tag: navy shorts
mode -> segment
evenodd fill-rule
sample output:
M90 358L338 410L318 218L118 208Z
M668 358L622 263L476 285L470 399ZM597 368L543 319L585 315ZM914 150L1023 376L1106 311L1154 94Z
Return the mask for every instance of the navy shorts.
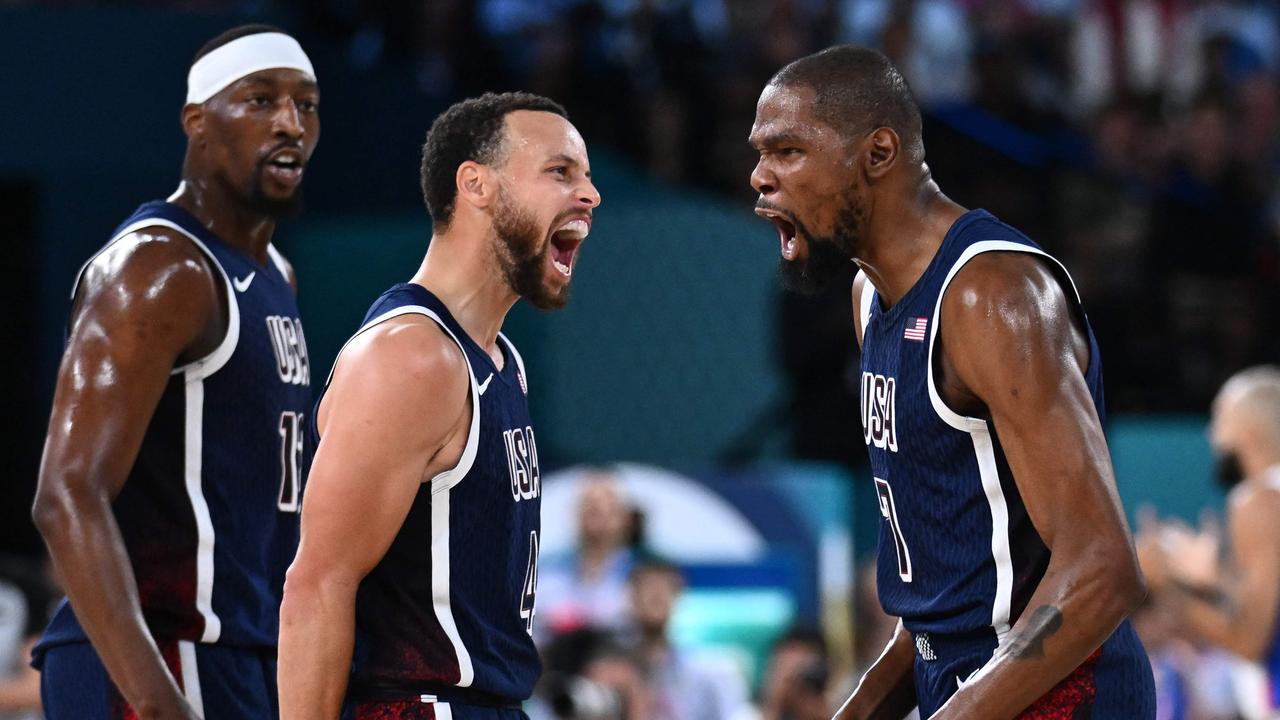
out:
M1127 619L1101 647L1081 665L1019 716L1019 720L1154 720L1156 711L1154 679L1148 657ZM943 636L922 633L914 636L917 648L914 670L917 695L921 717L930 717L957 691L959 687L990 660L996 648L995 632L988 631L967 637Z
M191 706L206 720L270 720L278 717L275 648L255 649L203 644L186 641L160 641L158 645L165 662ZM44 649L35 662L41 673L41 694L46 720L134 720L137 716L114 685L91 644L82 642L54 646Z

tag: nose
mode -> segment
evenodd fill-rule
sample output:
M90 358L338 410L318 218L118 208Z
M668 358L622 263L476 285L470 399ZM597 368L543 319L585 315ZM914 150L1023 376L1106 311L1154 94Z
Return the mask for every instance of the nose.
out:
M600 194L590 179L584 179L584 183L578 190L578 202L582 205L588 208L594 208L600 205L601 201Z
M768 195L774 193L777 188L777 180L775 175L765 167L765 159L762 157L755 166L751 174L750 179L751 186L761 195Z
M297 106L292 98L285 98L277 107L272 119L274 134L296 140L301 140L305 132Z

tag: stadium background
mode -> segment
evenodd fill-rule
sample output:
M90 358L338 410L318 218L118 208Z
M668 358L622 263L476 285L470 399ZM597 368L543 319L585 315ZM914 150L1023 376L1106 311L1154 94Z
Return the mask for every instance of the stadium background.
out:
M0 492L0 552L33 556L40 546L28 518L74 272L138 202L167 195L177 183L184 142L177 121L190 57L207 38L242 22L267 21L295 32L313 58L322 87L322 138L305 180L306 210L278 230L277 241L298 268L311 363L320 378L374 296L415 269L431 232L418 189L419 146L434 115L454 100L486 90L528 89L562 100L587 140L603 203L580 265L569 308L553 315L516 307L506 329L527 357L544 476L582 464L636 463L670 470L729 504L761 534L764 549L745 563L715 554L686 562L694 588L764 587L783 601L775 624L826 617L830 631L843 636L852 560L873 548L878 509L865 472L856 398L856 352L844 289L819 298L795 298L777 289L777 233L752 215L748 175L755 158L745 142L759 88L784 62L835 42L854 41L882 48L902 66L922 105L929 162L944 191L966 206L988 208L1063 259L1075 277L1102 345L1117 481L1131 517L1142 502L1188 519L1222 501L1212 486L1203 415L1217 385L1236 369L1280 355L1280 191L1276 170L1280 152L1280 16L1273 3L1172 0L579 0L44 2L6 1L0 5L0 213L4 221L0 324L7 430L0 438L8 478ZM572 524L569 511L547 523Z

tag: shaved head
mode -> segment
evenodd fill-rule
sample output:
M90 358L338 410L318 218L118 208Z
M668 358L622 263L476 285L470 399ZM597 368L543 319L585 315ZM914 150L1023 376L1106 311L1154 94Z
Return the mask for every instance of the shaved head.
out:
M921 116L917 105L903 76L885 56L875 50L851 45L838 45L796 60L779 70L770 81L769 85L794 89L804 87L812 89L815 96L812 111L820 120L829 125L847 139L884 127L892 128L898 136L905 154L916 162L923 161L924 151L921 136Z
M1276 450L1280 450L1280 367L1272 365L1250 367L1234 375L1225 383L1214 402L1214 412L1216 416L1230 416L1234 422L1246 427Z

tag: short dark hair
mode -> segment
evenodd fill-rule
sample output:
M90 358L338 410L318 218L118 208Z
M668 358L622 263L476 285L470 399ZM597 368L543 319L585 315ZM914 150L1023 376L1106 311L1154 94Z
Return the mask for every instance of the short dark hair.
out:
M505 118L509 113L521 110L549 112L568 119L567 113L561 105L545 97L525 92L489 93L454 104L437 117L429 129L423 149L421 169L421 185L425 203L433 222L440 228L447 228L453 217L456 198L456 175L458 167L468 160L488 165L502 160Z
M230 29L209 40L198 50L192 61L192 65L206 55L220 47L240 38L255 34L268 33L290 34L277 27L266 24L256 23L238 26Z
M796 60L779 70L770 81L770 85L782 87L808 87L815 91L814 113L843 136L850 137L881 127L889 127L897 133L905 150L911 155L923 159L920 110L904 77L886 56L872 49L851 45L837 45Z

